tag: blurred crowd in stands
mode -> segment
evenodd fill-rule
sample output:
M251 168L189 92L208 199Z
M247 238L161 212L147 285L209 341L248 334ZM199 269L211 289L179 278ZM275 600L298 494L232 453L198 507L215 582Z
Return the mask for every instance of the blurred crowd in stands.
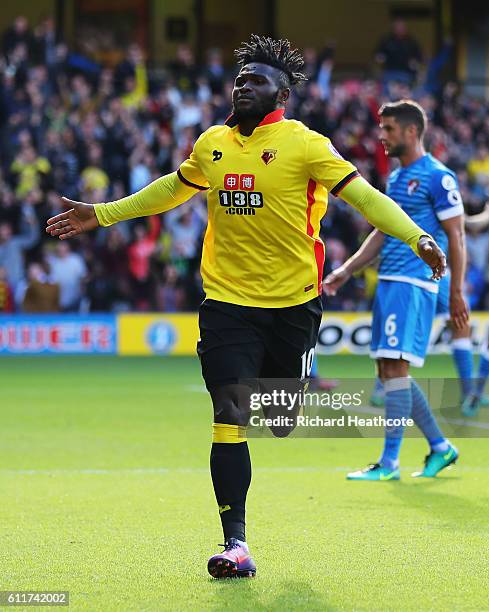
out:
M0 97L0 312L195 311L203 298L199 267L202 239L206 224L206 196L196 195L191 201L166 214L127 222L64 243L47 237L42 231L48 218L61 211L59 195L87 202L109 201L137 191L159 176L173 171L188 156L198 135L212 124L223 122L229 113L234 72L223 64L220 49L209 49L204 65L198 66L190 47L181 45L176 60L154 71L149 69L142 52L135 44L129 47L123 61L114 67L99 65L89 55L74 51L56 40L53 19L47 18L33 29L24 17L18 17L2 37ZM334 49L303 49L309 81L293 93L285 114L330 137L339 151L356 165L366 179L383 189L390 165L378 140L377 111L382 101L410 97L418 98L431 120L426 139L427 149L458 173L467 214L479 213L489 197L489 102L467 97L456 83L442 81L442 71L450 52L449 42L431 62L424 62L415 40L407 33L403 22L395 22L391 33L380 42L375 59L380 69L378 79L334 79ZM366 221L341 200L331 197L328 212L323 221L322 236L327 246L325 274L343 262L371 230ZM489 307L489 231L482 229L468 233L469 259L467 289L473 309ZM358 310L369 308L376 282L375 268L368 268L362 276L351 281L338 297L325 299L327 309Z

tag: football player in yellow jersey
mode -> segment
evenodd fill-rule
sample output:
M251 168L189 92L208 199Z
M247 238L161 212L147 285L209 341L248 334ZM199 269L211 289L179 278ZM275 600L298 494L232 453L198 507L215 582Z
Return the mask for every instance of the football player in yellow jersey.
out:
M320 300L324 247L319 237L320 221L326 210L328 191L341 197L365 215L375 227L406 242L432 268L434 278L440 278L445 272L445 256L430 236L416 225L395 203L361 178L353 165L339 155L328 138L319 135L297 121L285 120L283 116L291 86L306 78L300 72L304 60L297 50L291 50L289 42L254 35L235 52L240 69L232 93L233 112L224 126L212 126L196 141L192 154L175 173L160 178L136 194L114 202L93 205L62 199L68 210L48 220L47 232L62 239L125 219L160 213L183 203L200 190L208 191L208 225L203 243L202 272L206 297L198 313L201 336L198 346L204 380L212 398L214 414L211 473L225 539L225 551L210 558L207 569L214 578L254 576L257 569L248 551L245 535L245 502L252 475L246 433L250 412L250 388L241 381L262 378L291 379L302 385L309 375L322 312Z

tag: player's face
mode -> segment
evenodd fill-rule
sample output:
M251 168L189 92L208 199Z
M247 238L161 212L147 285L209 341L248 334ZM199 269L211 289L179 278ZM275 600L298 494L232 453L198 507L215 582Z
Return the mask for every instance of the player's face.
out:
M405 129L392 117L381 117L379 125L381 131L380 135L380 139L385 151L386 155L390 157L399 157L405 153L407 147Z
M281 71L268 65L257 63L244 65L236 78L232 94L233 112L239 120L247 118L262 118L269 113L277 109L277 107L283 105L288 96L288 89L280 87L280 79Z

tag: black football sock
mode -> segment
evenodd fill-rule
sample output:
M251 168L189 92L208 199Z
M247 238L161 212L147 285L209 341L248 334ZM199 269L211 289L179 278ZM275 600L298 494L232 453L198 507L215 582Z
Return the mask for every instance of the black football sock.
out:
M216 498L218 505L225 541L233 537L245 542L245 508L247 492L251 481L251 462L247 443L242 432L244 428L235 425L221 424L214 424L214 431L210 459L211 474ZM222 440L234 440L225 442Z

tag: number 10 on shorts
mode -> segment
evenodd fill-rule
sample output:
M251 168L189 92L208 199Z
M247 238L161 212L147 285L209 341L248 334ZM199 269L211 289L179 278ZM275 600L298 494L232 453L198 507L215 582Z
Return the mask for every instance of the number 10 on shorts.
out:
M315 349L312 348L308 351L306 351L302 354L301 359L302 366L301 371L301 380L309 377L311 372L314 358Z

